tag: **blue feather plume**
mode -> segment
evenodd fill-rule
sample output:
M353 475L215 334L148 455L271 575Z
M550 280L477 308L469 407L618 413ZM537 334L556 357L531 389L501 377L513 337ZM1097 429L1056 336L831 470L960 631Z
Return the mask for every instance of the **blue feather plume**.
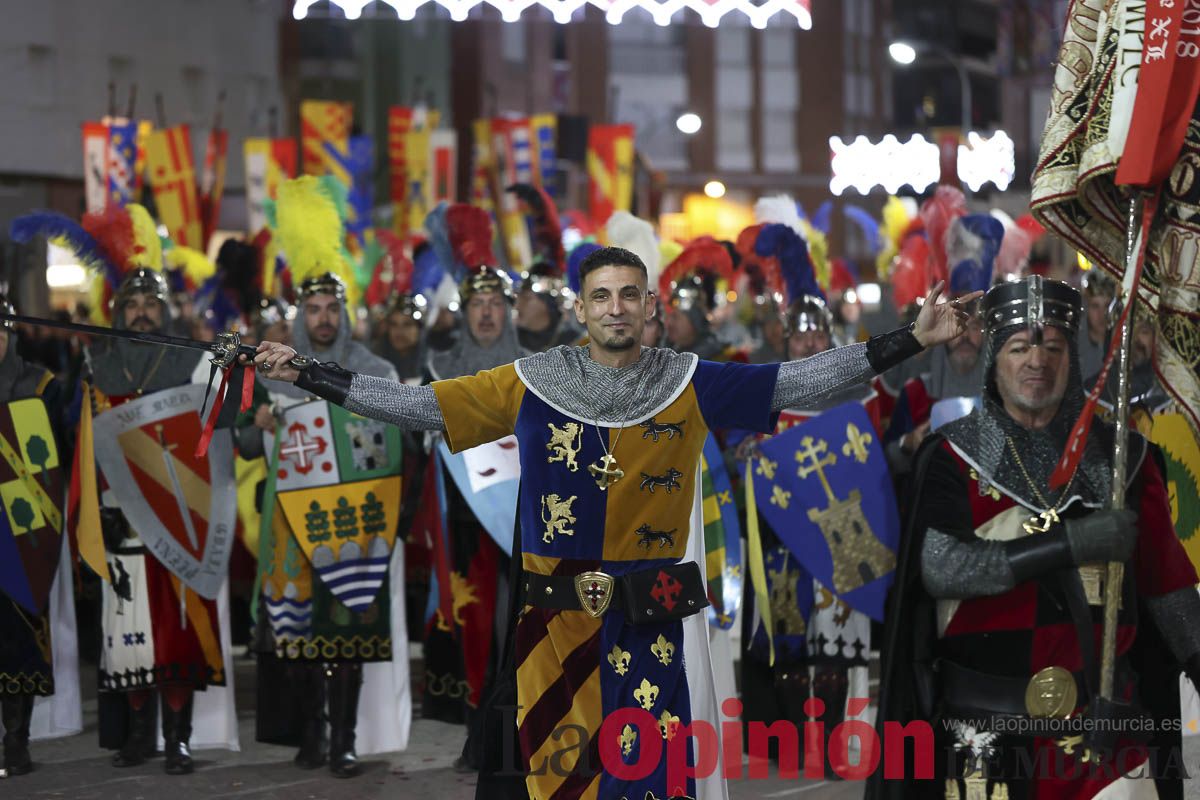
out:
M78 223L62 214L47 211L32 213L15 218L10 225L10 237L16 242L27 243L41 235L50 240L62 239L69 243L71 250L84 266L99 273L115 291L122 278L120 269L110 261L98 242Z
M766 225L755 240L755 253L761 257L775 257L779 263L787 291L789 304L804 295L812 295L825 299L825 295L818 285L806 244L799 234L786 225L776 223Z
M580 269L583 261L588 255L602 248L594 242L583 242L575 247L568 256L566 273L568 285L573 293L578 294L581 286Z
M832 216L833 208L832 201L827 200L818 208L809 223L816 229L827 236L829 235L832 223Z
M441 202L427 215L424 224L428 237L428 242L443 270L451 274L456 283L466 276L464 268L457 264L449 235L447 216L448 204Z
M879 224L875 217L861 207L848 203L844 208L844 215L859 228L868 244L869 251L873 256L878 254L882 248L882 243Z
M433 246L427 245L418 249L414 255L414 266L411 284L411 293L420 294L426 297L432 297L441 283L446 273Z
M994 262L999 251L1004 234L1003 223L988 214L972 214L961 217L953 223L947 242L947 253L954 260L949 272L949 289L954 294L959 295L986 289L990 288Z

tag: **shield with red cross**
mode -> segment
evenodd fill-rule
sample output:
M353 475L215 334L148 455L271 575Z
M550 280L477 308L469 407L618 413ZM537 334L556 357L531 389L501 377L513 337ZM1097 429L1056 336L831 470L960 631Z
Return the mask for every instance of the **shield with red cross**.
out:
M325 401L304 402L286 409L273 437L267 437L267 446L273 456L275 514L280 515L321 581L346 608L359 613L370 606L386 576L400 513L402 459L400 433L395 426L361 417Z

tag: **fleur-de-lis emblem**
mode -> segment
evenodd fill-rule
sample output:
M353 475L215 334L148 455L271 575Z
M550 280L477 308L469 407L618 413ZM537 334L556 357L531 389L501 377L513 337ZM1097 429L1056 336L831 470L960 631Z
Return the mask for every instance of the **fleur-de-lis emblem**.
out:
M772 496L770 499L770 503L786 510L789 506L790 500L792 493L778 486L774 486Z
M628 724L624 726L619 738L619 741L622 751L625 756L631 755L633 747L637 737L637 732L632 726Z
M762 456L759 460L756 470L756 474L764 477L768 480L773 480L778 466L777 462Z
M675 651L675 645L667 640L664 636L660 634L655 643L651 645L651 651L664 666L669 666Z
M848 457L852 456L861 464L866 464L870 452L866 449L874 440L870 433L863 433L851 422L846 429L847 441L843 444L842 451L844 455Z
M659 725L660 731L664 739L669 740L673 739L680 724L680 719L677 715L672 715L668 710L664 710L659 718Z
M653 706L660 692L659 687L651 684L647 679L643 679L639 687L633 691L634 697L640 704L644 710L649 711Z
M614 645L613 649L606 659L614 669L617 675L622 676L627 674L629 665L631 660L631 653L622 650L619 645Z

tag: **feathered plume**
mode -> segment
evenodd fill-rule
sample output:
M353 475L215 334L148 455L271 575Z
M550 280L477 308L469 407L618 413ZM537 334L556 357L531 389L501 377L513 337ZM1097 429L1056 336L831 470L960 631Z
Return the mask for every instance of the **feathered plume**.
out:
M308 278L330 272L340 277L347 286L347 306L353 307L357 302L357 287L351 265L351 259L344 242L345 186L332 177L303 176L283 182L278 188L275 209L275 237L288 263L294 285L298 285Z
M949 267L949 289L951 293L959 295L978 290L986 290L990 287L994 263L1005 235L1003 222L987 214L971 214L955 219L951 224L946 237L946 254Z
M157 226L148 211L141 204L131 203L126 206L132 228L133 238L133 246L129 261L131 267L142 267L161 271L164 265L162 240L157 232Z
M428 213L424 222L424 227L428 237L427 242L433 254L443 270L449 272L453 271L455 258L453 248L450 241L447 221L448 203L442 201L433 210Z
M833 205L831 200L825 200L813 215L810 221L811 226L828 237L832 226Z
M756 222L770 224L784 224L803 236L802 219L797 202L787 194L760 198L755 204L754 213Z
M925 226L930 248L930 262L929 279L934 282L948 280L948 264L946 252L946 237L952 222L967 213L965 197L960 189L943 185L936 188L934 195L922 204L920 214Z
M787 290L787 300L789 304L804 295L814 295L824 299L825 295L817 282L807 245L797 232L785 224L775 223L763 226L755 242L755 252L761 257L773 257L778 261Z
M587 256L601 248L601 246L592 242L585 242L578 245L573 249L568 257L566 275L569 288L577 295L581 289L580 270L583 261Z
M747 277L752 292L759 297L768 294L784 296L786 289L777 258L772 255L761 256L756 249L756 243L759 235L767 224L757 224L745 228L739 235L736 242L736 247L741 257L739 271Z
M491 217L487 211L469 204L455 203L448 208L446 214L447 231L456 264L469 272L473 272L484 266L495 266L496 261L492 248L493 235Z
M823 287L828 287L830 283L831 270L828 257L828 244L826 235L809 224L807 220L801 219L801 233L807 244L808 253L817 283Z
M517 183L508 187L507 191L513 193L527 208L531 218L529 223L533 254L531 266L540 265L539 273L545 275L561 276L564 270L565 254L562 242L562 228L557 208L553 200L542 188L527 183Z
M656 286L663 261L659 242L651 223L637 217L626 211L616 211L610 217L606 225L607 241L609 245L626 249L639 256L645 265L648 273L648 286Z
M688 244L679 255L662 273L659 279L659 290L663 298L671 297L672 283L677 283L688 275L697 275L723 278L732 285L736 277L729 253L721 243L709 237L701 237Z
M377 259L369 285L366 290L365 300L368 308L376 308L386 303L393 294L410 292L412 288L414 269L413 263L406 254L403 240L391 231L383 230L375 230L375 245L380 248L380 255Z
M114 286L120 282L120 269L110 258L105 248L86 230L78 223L63 215L53 212L39 212L18 217L10 224L10 237L18 243L28 243L40 236L44 236L51 242L70 249L82 265L101 276Z
M879 253L883 245L878 224L873 216L862 207L847 203L844 207L844 216L859 229L867 243L869 251L873 256Z
M217 273L216 265L203 253L194 249L177 245L166 251L165 262L167 267L180 273L184 290L194 292Z
M434 247L430 242L426 241L416 245L413 251L413 274L410 288L413 292L432 297L447 274L446 268L438 257Z
M909 212L905 202L894 196L889 196L882 211L882 221L878 228L878 234L882 247L876 258L876 269L879 280L886 280L892 267L892 263L899 251L903 237L913 217Z

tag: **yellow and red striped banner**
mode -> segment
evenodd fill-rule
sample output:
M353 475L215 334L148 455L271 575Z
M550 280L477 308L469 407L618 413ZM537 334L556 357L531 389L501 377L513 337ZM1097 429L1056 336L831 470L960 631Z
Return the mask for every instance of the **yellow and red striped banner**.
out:
M390 173L390 197L394 211L394 231L403 238L422 227L425 216L436 202L431 179L434 167L431 140L441 132L434 133L440 120L440 111L421 108L394 106L389 109L388 142L388 154Z
M344 155L348 151L350 130L353 118L353 104L346 102L303 100L301 104L301 137L303 172L308 175L322 176L331 173L337 174L338 166L325 147L329 145ZM344 176L345 181L349 186L349 176Z
M453 203L456 199L457 171L457 135L455 131L446 129L433 130L430 136L430 162L428 183L431 207L441 202Z
M597 224L604 225L615 210L631 210L633 190L634 128L632 124L592 126L589 130L587 160L587 169L589 180L589 210L592 218Z
M160 221L165 224L175 244L196 249L203 249L203 232L200 208L196 188L196 178L188 126L180 125L175 127L152 132L147 139L146 158L149 179Z
M494 157L492 145L491 119L476 119L472 125L472 164L470 196L469 203L491 212L494 208L492 189L492 180Z

